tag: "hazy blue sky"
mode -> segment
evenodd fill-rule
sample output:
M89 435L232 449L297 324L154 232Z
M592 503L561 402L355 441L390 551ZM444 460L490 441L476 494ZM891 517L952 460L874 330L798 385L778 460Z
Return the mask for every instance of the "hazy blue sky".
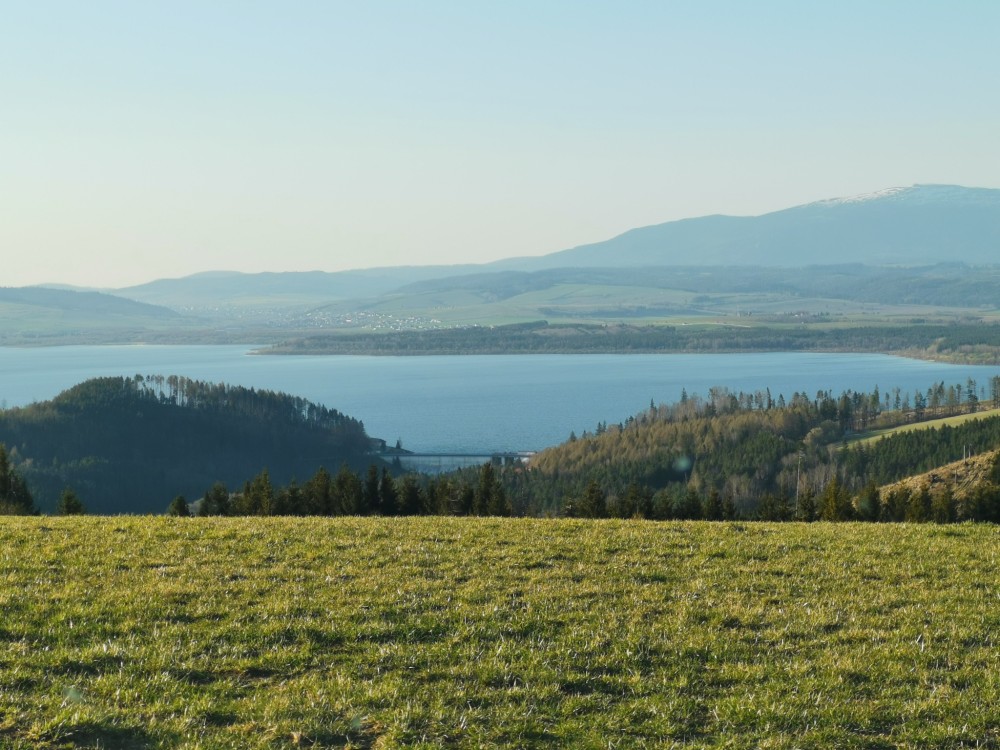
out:
M217 1L0 1L0 286L48 282L118 286L206 270L334 270L384 265L471 262L541 254L609 237L636 226L713 213L757 214L809 201L924 181L1000 188L1000 2L875 1L853 2L555 2Z

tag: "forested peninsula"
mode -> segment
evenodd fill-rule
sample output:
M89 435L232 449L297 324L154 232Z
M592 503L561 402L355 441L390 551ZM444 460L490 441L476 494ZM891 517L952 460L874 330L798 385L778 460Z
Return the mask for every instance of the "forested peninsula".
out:
M163 513L175 495L199 498L217 481L236 485L268 468L277 483L312 475L319 466L345 464L360 469L380 460L370 455L371 443L360 420L298 397L272 391L203 382L177 376L140 376L90 379L47 401L0 411L0 443L5 445L9 464L30 490L39 508L52 511L63 491L69 486L94 513Z
M988 323L934 325L923 323L918 325L817 327L817 319L811 317L809 327L803 323L761 325L751 321L693 325L553 324L543 321L505 325L371 333L330 333L299 338L259 350L260 354L424 355L580 353L733 353L763 351L867 352L896 354L917 358L973 364L1000 364L1000 325Z

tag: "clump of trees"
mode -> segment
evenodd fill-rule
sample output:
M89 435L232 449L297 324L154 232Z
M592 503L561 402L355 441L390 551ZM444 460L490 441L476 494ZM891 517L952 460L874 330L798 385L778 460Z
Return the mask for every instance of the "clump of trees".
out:
M395 516L442 515L510 516L514 513L497 470L488 462L473 473L466 472L462 475L434 477L408 475L393 477L386 468L371 464L363 477L344 464L334 476L322 467L303 485L293 481L284 487L275 487L266 469L244 484L240 490L231 493L223 483L214 483L202 498L189 506L183 503L189 514L200 516ZM174 499L167 512L172 515L185 515L178 499Z
M363 468L371 459L371 444L361 422L337 411L288 394L193 380L177 376L139 375L132 377L97 378L78 384L50 401L0 411L0 438L16 455L14 464L33 491L38 506L47 511L56 509L62 489L69 485L86 497L96 513L162 512L163 497L195 497L217 479L233 484L269 465L276 480L285 483L331 461Z
M83 515L87 513L87 507L72 488L66 488L62 493L57 508L57 515Z
M1000 406L1000 376L989 381L989 392L970 378L964 385L939 383L910 395L898 390L808 394L795 392L788 401L766 389L748 393L713 387L705 398L683 391L679 403L651 407L618 425L598 424L595 430L535 455L528 471L504 474L504 482L516 512L532 515L552 514L667 519L739 517L775 520L878 520L871 489L1000 445L1000 418L989 417L931 430L901 432L873 443L848 444L849 437L865 431Z
M0 515L28 515L36 513L35 503L31 493L23 477L12 465L11 459L4 444L0 442Z

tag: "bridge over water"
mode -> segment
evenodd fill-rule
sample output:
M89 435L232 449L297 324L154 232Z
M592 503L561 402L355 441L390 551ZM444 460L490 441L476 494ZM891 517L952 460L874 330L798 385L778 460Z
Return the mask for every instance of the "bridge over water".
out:
M400 451L402 452L382 455L387 460L398 460L405 468L426 472L435 473L488 463L498 466L509 466L527 464L534 455L536 451L503 451L481 452L420 452Z

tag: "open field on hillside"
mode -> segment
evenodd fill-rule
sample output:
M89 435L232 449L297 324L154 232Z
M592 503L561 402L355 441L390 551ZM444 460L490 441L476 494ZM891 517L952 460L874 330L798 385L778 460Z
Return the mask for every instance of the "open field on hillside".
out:
M1000 742L1000 528L987 526L739 524L456 519L187 519L181 518L0 518L0 746L7 748L114 747L604 747L997 747Z
M972 413L912 423L890 428L869 431L858 435L848 440L848 444L859 443L869 443L891 435L897 433L928 429L935 429L945 426L953 427L975 419L985 419L1000 415L1000 409L989 409Z

